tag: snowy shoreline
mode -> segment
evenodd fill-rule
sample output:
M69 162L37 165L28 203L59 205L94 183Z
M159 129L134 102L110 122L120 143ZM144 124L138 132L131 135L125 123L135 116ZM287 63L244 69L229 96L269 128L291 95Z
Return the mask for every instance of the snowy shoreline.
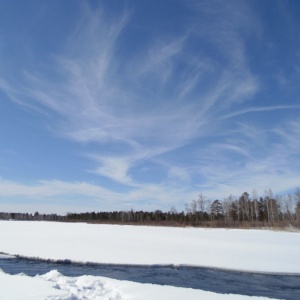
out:
M30 277L22 275L10 275L3 273L0 268L0 298L8 300L28 299L35 300L39 300L43 299L48 300L84 300L88 299L99 300L167 300L165 299L180 300L184 299L195 300L201 299L210 300L269 300L274 298L241 295L233 294L220 294L207 291L197 290L189 288L182 288L170 286L164 286L152 284L143 284L127 281L111 279L99 276L90 276L70 277L64 276L55 270L42 275L38 275L34 277Z

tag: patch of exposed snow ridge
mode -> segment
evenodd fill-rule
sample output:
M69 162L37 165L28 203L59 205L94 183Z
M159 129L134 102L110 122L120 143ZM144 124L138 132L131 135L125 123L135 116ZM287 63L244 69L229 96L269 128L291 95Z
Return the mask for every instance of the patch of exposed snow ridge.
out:
M53 287L66 292L66 296L48 296L46 300L83 300L87 299L104 300L119 300L128 299L121 295L121 292L112 285L109 280L105 281L105 278L85 275L78 277L68 277L64 276L57 271L55 270L49 272L44 275L36 276L39 278L52 283Z

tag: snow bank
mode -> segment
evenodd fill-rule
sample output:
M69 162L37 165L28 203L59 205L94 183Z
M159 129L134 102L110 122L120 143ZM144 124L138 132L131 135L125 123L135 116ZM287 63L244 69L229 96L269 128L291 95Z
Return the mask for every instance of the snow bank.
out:
M67 259L80 262L93 262L115 264L162 264L191 265L258 272L291 273L300 273L300 232L282 232L266 230L237 230L188 228L147 227L141 226L96 225L78 223L60 223L50 222L0 221L0 252L31 257L37 257L45 259L63 260Z
M148 284L143 284L91 276L69 277L64 276L56 271L52 271L44 275L37 276L33 278L22 275L8 275L0 271L0 299L13 300L27 299L36 300L40 300L44 299L51 300L82 300L86 299L101 300L157 300L164 300L168 299L177 300L187 299L192 300L197 300L201 299L210 300L262 300L271 298L245 296L228 294L219 294L198 290L167 286L163 286Z

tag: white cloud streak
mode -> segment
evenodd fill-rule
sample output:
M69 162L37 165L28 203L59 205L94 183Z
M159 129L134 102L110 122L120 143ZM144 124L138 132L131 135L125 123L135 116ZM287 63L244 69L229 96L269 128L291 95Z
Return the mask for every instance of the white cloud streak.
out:
M30 210L35 211L41 206L41 211L49 212L53 212L53 207L61 213L65 213L69 211L78 211L77 206L84 207L89 210L114 210L147 209L154 210L158 208L158 202L160 209L167 210L172 206L176 205L177 207L182 208L182 201L183 197L192 197L193 193L184 188L172 187L166 184L159 185L151 184L140 185L140 187L124 192L115 192L96 184L85 182L72 182L57 180L41 180L32 184L28 184L12 181L4 180L0 180L0 198L2 198L2 209L9 203L11 198L21 198L20 205L25 205L27 202ZM71 207L68 203L72 203Z
M285 110L300 109L300 105L279 105L275 106L257 107L249 107L245 109L231 113L227 115L223 116L223 119L231 118L239 115L256 112L262 112L280 110Z
M234 131L234 137L228 137L229 144L223 144L215 143L200 153L199 154L202 166L198 173L203 179L203 183L199 185L199 189L209 196L221 198L227 195L232 194L236 196L240 195L245 191L251 192L255 187L262 196L265 189L271 188L276 193L281 193L294 192L295 187L299 185L300 180L299 167L299 147L300 145L298 137L300 132L300 121L289 121L285 126L278 125L273 129L264 129L240 123L239 126L240 134ZM213 158L214 163L210 162Z

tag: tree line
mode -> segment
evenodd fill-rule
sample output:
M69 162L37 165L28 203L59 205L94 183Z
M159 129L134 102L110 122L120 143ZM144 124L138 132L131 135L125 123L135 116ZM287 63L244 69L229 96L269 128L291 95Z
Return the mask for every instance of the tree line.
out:
M80 222L120 224L160 225L173 226L194 226L217 227L245 227L268 226L286 226L291 225L300 227L300 189L298 188L294 194L290 194L286 196L274 197L271 190L266 190L264 197L258 197L257 193L254 189L251 196L245 191L240 197L235 198L231 195L221 200L216 199L212 201L200 193L197 199L185 204L185 211L178 212L174 205L169 211L165 212L160 210L150 211L136 211L132 209L127 211L90 212L80 213L68 213L64 216L53 214L40 214L36 211L35 214L11 213L0 213L0 219L9 220L20 220Z
M251 196L245 191L240 197L236 198L230 195L222 200L217 200L211 201L201 194L199 195L198 199L186 204L186 214L190 219L192 223L200 224L203 222L213 221L222 226L233 227L246 224L250 226L256 225L275 226L285 226L289 225L300 226L300 189L297 189L293 195L281 196L274 197L271 189L265 191L264 197L258 197L257 193L254 189Z
M14 213L0 212L0 220L10 220L29 221L65 221L67 217L55 214L40 214L37 212L33 213L35 214L25 213Z

